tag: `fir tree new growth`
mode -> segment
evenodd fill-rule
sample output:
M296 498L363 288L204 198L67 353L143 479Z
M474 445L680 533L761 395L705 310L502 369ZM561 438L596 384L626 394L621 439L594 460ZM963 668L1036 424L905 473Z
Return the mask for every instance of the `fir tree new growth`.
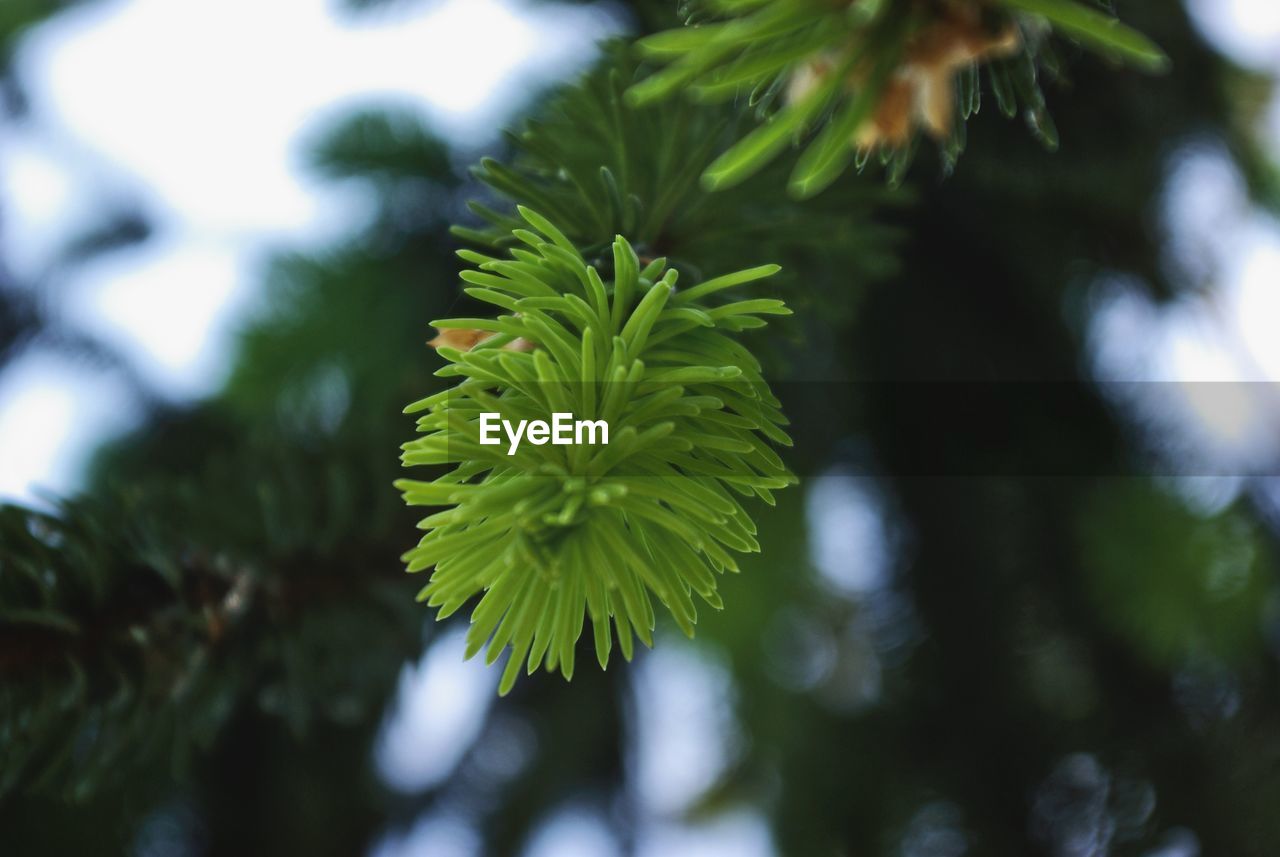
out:
M665 67L627 92L632 105L650 104L684 90L703 102L746 99L766 120L712 163L702 175L709 189L729 188L753 174L789 146L813 136L791 173L788 188L795 197L808 198L822 192L855 160L859 170L876 154L889 168L890 180L899 182L914 158L917 133L921 128L940 143L948 170L965 148L964 127L952 114L968 119L980 107L979 67L985 67L1000 110L1013 117L1021 106L1034 133L1051 149L1057 147L1057 134L1037 82L1039 67L1058 68L1047 37L1054 30L1100 53L1152 70L1163 70L1168 59L1150 40L1108 15L1074 0L706 0L694 3L689 26L641 38L638 49Z
M422 519L427 535L404 557L411 573L435 566L420 596L446 618L480 593L468 638L468 655L486 647L489 663L511 648L499 691L506 694L524 666L574 674L574 647L589 614L600 666L606 667L612 646L611 620L624 658L632 658L633 634L651 646L655 620L651 592L690 637L698 616L691 595L719 609L716 575L738 569L732 553L758 551L755 526L736 495L773 501L772 492L795 481L768 442L789 444L778 402L763 379L759 362L730 335L766 324L761 316L790 314L782 301L770 298L720 300L723 295L778 272L774 265L726 274L682 290L664 258L643 263L624 237L614 240L612 275L607 282L554 224L523 206L519 212L531 228L514 230L523 245L504 260L465 250L459 254L479 268L463 272L468 294L505 312L494 319L468 318L433 322L438 329L465 333L437 350L450 363L436 374L461 379L457 386L410 406L424 437L404 445L405 465L457 465L450 473L431 482L399 481L408 504L451 507ZM495 412L514 419L547 419L555 411L608 423L613 437L606 446L523 446L511 452L479 443L480 414Z

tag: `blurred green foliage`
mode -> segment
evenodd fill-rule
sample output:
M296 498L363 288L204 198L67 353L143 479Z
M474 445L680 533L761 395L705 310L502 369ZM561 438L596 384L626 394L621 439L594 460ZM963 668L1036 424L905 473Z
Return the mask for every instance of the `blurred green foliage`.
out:
M1256 658L1263 644L1262 629L1265 603L1274 590L1276 567L1263 532L1247 516L1233 510L1207 518L1188 509L1184 500L1144 483L1124 484L1109 482L1099 487L1094 498L1082 509L1080 527L1083 554L1097 611L1114 633L1129 640L1134 649L1161 667L1174 668L1195 655L1236 666Z
M0 8L0 78L7 72L12 53L18 39L25 30L65 7L71 5L76 0L7 0Z
M604 273L612 269L611 245L617 234L629 237L643 260L664 257L684 276L698 280L746 265L771 263L783 266L775 284L795 306L848 317L869 286L883 282L895 272L900 232L882 216L910 202L910 193L891 193L877 184L849 178L823 197L801 205L775 192L783 168L769 170L730 190L712 194L698 180L717 150L733 139L748 120L737 106L706 107L678 101L656 107L628 108L622 104L623 91L638 75L638 66L624 43L605 45L606 58L576 86L553 93L519 130L506 136L513 157L482 160L474 174L498 196L502 205L480 202L469 205L484 226L455 226L455 235L482 248L511 245L511 230L522 227L513 205L522 204L547 213ZM784 324L782 329L793 336L796 330Z

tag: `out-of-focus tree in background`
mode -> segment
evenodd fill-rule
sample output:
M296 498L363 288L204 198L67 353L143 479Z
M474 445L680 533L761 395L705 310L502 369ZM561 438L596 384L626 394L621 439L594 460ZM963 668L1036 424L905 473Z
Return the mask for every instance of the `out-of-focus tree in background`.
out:
M715 196L690 181L646 242L679 262L716 270L779 261L797 318L753 342L780 386L798 445L787 456L803 483L757 514L763 550L721 586L726 610L703 617L693 644L660 622L656 650L573 677L535 676L498 701L495 672L461 660L461 615L435 625L399 564L415 522L390 485L401 474L395 451L413 430L401 407L440 387L426 323L458 306L455 222L485 233L466 200L503 204L468 168L477 152L455 150L408 110L354 108L310 147L312 175L369 189L376 206L358 231L320 248L276 252L261 274L265 299L242 331L226 386L192 405L152 395L138 427L97 452L83 491L52 508L0 507L0 854L541 854L1029 855L1273 855L1280 846L1280 597L1276 564L1280 490L1273 476L1151 478L1144 457L1165 438L1099 379L1109 373L1092 342L1107 308L1175 306L1206 290L1205 258L1165 222L1171 174L1189 150L1217 152L1261 209L1276 205L1273 161L1257 129L1268 84L1209 49L1178 2L1126 0L1120 12L1173 57L1168 75L1149 78L1067 50L1063 81L1045 85L1062 144L1052 155L992 108L971 119L967 152L947 178L923 153L901 190L869 170L802 204L786 198L784 170ZM981 406L1011 382L1063 382L1088 420L1020 410L1016 437L1062 470L983 474L975 424L1000 437L1008 412L967 413L966 388ZM128 361L98 340L65 331L38 293L0 272L0 362L39 341L128 374ZM574 112L608 105L552 89L525 106L540 133L586 164L613 156L563 132ZM716 110L676 103L643 109L695 143L733 138ZM145 217L107 214L68 256L149 240ZM0 62L37 19L56 12L52 4L7 2L0 10ZM676 25L675 3L643 2L609 7L639 33ZM634 67L617 46L604 50L586 91L605 92ZM546 152L522 136L486 145L503 162L534 164ZM9 114L23 111L22 80L3 78Z

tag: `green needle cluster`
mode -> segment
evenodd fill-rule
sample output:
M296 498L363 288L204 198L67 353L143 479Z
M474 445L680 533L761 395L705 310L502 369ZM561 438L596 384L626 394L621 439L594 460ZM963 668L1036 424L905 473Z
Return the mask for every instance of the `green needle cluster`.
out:
M693 0L690 25L648 36L637 43L642 55L664 67L630 88L627 101L636 106L650 104L680 92L704 102L749 101L766 120L710 164L702 174L704 185L714 190L730 187L753 175L787 148L808 141L788 181L791 195L805 199L825 189L853 163L860 169L877 153L896 183L914 158L914 136L893 132L888 145L866 145L866 127L897 117L897 127L912 114L933 112L946 168L950 169L964 147L963 123L947 128L953 109L967 119L979 106L979 66L984 67L999 108L1010 117L1023 110L1032 131L1052 150L1058 139L1036 79L1042 67L1053 73L1058 66L1046 36L1054 32L1105 56L1157 72L1167 65L1165 53L1145 36L1082 0ZM984 47L981 33L989 34L994 41Z
M737 569L734 553L758 551L754 524L741 502L750 497L773 503L772 492L795 482L770 443L790 444L778 404L761 375L760 364L732 334L767 324L761 316L789 314L780 299L726 299L724 294L777 273L775 264L724 275L683 290L663 258L643 262L622 236L613 243L613 270L608 281L555 225L523 206L518 209L530 228L513 231L520 244L503 260L464 249L459 255L479 268L462 272L468 294L501 310L497 317L437 320L436 328L483 332L476 345L466 350L441 346L437 351L448 363L438 374L459 379L455 387L410 405L422 436L403 446L405 465L456 465L434 481L401 480L398 485L410 505L445 507L422 520L423 539L403 557L411 572L434 569L420 596L446 618L479 595L469 635L469 655L486 648L489 663L511 648L499 691L506 694L523 668L556 670L572 677L575 644L589 615L600 666L607 665L614 631L624 658L633 654L633 636L651 646L657 600L691 636L697 617L693 594L718 610L717 575ZM608 445L522 445L516 450L480 443L480 414L499 413L506 419L548 420L557 411L610 424Z

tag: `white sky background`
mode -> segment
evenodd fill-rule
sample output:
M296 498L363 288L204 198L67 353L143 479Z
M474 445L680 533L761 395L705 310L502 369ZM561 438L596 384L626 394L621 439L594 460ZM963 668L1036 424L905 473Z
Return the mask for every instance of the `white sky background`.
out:
M271 248L318 246L358 227L372 209L358 187L318 181L303 168L305 145L353 107L389 105L417 111L437 130L461 145L488 143L531 90L586 65L597 41L620 25L601 9L515 0L401 0L360 14L341 9L335 0L100 0L62 13L25 36L15 64L30 97L31 116L0 126L0 254L20 282L39 282L45 310L122 351L147 384L164 397L189 400L215 391L226 375L234 326L255 303L258 267ZM125 429L136 419L137 404L117 377L90 367L51 361L37 349L0 372L0 497L36 501L38 492L65 493L76 489L83 460L107 432ZM158 228L152 239L66 272L50 268L64 244L121 204L139 205Z
M1206 139L1189 143L1172 156L1161 219L1176 272L1184 282L1185 292L1165 306L1153 302L1138 284L1120 281L1098 284L1091 333L1095 374L1103 381L1177 382L1116 387L1152 421L1159 442L1176 455L1188 454L1222 472L1249 472L1275 464L1280 452L1280 308L1280 221L1251 204L1243 178L1219 141ZM1280 75L1280 4L1273 0L1188 0L1193 17L1210 42L1239 63L1257 72ZM1233 501L1244 483L1239 477L1205 477L1179 479L1179 487L1192 503L1210 512ZM1263 132L1270 140L1274 157L1280 157L1280 99L1276 99Z

